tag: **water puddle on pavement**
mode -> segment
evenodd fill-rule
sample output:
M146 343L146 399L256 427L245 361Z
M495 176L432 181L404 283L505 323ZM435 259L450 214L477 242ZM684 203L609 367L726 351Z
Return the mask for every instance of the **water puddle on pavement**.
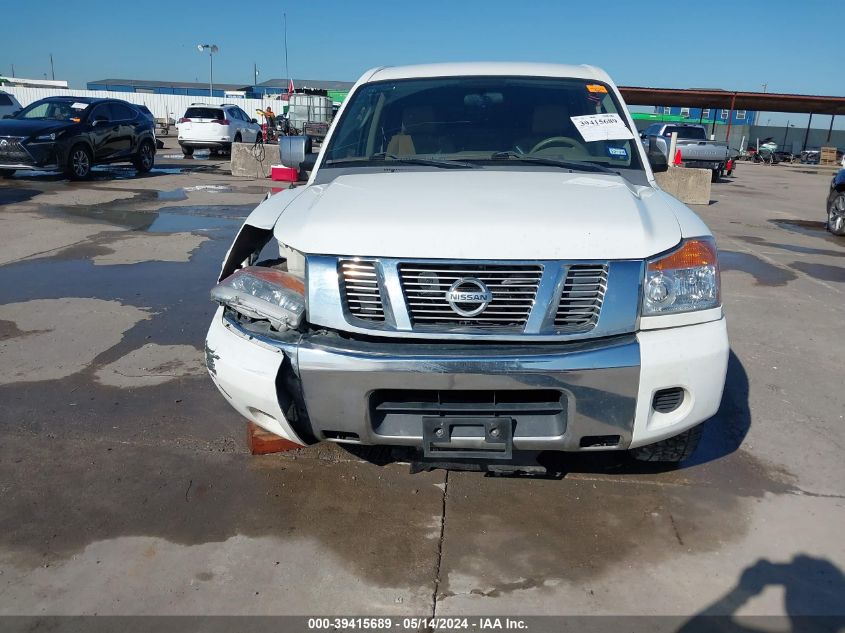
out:
M797 278L796 274L789 270L769 263L749 253L719 250L719 263L722 271L740 271L753 275L756 285L767 286L782 286Z
M216 229L235 228L240 225L241 219L170 213L163 213L158 215L153 222L141 230L153 233L164 233L198 231L208 231Z
M179 201L186 200L188 196L184 187L171 190L163 191L157 191L157 199L164 201Z
M817 280L831 282L845 283L845 268L837 266L806 262L801 262L797 261L790 264L791 268L798 270Z
M845 238L835 236L828 232L824 221L789 219L770 219L769 222L782 229L792 232L817 238L821 238L828 242L836 244L841 246L845 246Z
M211 156L209 150L195 150L192 156L186 156L180 152L178 153L165 154L157 153L156 157L157 159L178 160L188 160L201 159L199 160L209 159Z
M795 244L789 244L770 242L762 238L751 236L734 235L733 238L766 248L774 248L804 255L819 255L835 257L841 257L845 256L845 240L842 240L843 249L839 250L823 249Z

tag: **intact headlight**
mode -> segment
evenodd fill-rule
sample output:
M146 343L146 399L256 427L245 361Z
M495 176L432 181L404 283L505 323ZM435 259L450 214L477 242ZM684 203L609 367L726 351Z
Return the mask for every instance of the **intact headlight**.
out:
M643 316L649 316L709 309L720 306L720 277L718 265L716 245L712 238L703 237L685 240L677 250L647 262L645 281L643 295Z
M298 328L302 320L305 312L305 288L303 279L290 273L267 268L251 266L239 270L220 282L211 292L211 298L215 301L251 318L269 321L274 328L281 330Z
M62 132L53 132L51 133L37 136L33 139L37 142L42 142L55 141L57 137L61 135Z

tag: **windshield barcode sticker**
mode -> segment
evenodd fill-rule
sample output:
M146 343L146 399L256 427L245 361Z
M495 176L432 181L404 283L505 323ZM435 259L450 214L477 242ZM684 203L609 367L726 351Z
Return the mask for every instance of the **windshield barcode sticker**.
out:
M83 110L87 108L89 104L80 102L74 102L71 106L71 108L76 109L83 109Z
M569 117L583 138L587 142L609 140L618 140L633 139L633 134L625 124L618 114L614 113L599 114L578 116Z

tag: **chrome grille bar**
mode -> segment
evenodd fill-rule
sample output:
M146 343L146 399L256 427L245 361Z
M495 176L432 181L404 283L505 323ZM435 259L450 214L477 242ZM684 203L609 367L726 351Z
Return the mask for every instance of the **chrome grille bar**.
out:
M352 316L368 321L381 322L385 320L384 310L375 262L370 261L342 260L338 263L340 267L341 289L347 309Z
M521 329L525 326L535 301L537 291L543 272L543 265L477 264L458 263L454 264L400 263L398 269L411 323L431 327L441 324L448 327L472 327ZM493 297L481 313L474 316L464 316L456 312L447 300L446 295L452 285L459 280L468 278L476 279L483 282Z
M594 328L598 320L607 287L608 267L602 264L575 264L568 267L554 321L556 331L563 333L584 332Z

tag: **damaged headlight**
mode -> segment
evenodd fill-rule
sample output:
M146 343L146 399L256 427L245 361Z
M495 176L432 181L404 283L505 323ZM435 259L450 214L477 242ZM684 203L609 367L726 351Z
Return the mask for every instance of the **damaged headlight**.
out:
M305 286L302 278L290 273L262 267L251 266L238 270L215 286L211 292L211 298L217 302L251 318L269 321L274 328L281 330L297 328L302 321L305 311Z
M649 316L709 309L720 306L720 279L715 242L710 238L695 238L684 241L678 249L647 263L643 302L643 316Z

